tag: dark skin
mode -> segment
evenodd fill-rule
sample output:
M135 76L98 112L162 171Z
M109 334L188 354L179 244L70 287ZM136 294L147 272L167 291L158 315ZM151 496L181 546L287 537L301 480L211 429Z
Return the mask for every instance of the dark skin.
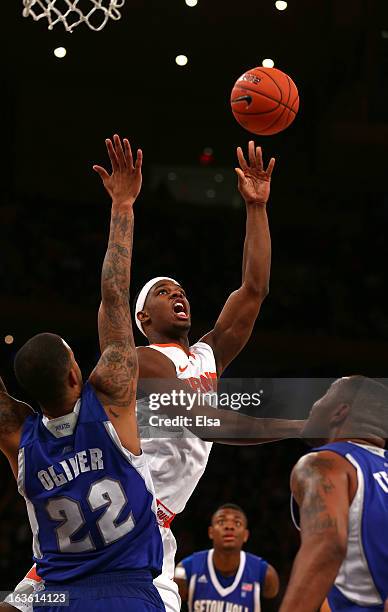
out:
M229 296L213 329L202 337L201 341L208 343L213 349L216 359L218 376L220 376L229 363L235 358L248 341L262 304L268 293L271 256L271 245L266 208L270 192L270 182L275 161L273 157L265 171L260 146L255 149L254 142L249 142L249 164L246 160L240 147L237 151L240 168L236 168L239 190L246 203L247 223L243 259L242 282L240 287ZM171 301L160 299L162 295L170 297L167 286L167 294L158 294L151 290L143 310L138 316L142 324L150 343L166 343L175 342L188 352L189 345L188 334L190 327L190 311L187 299L185 301L187 319L180 319L173 315L173 311L168 311L166 304L172 305ZM175 287L170 287L171 292Z
M225 577L233 576L237 573L240 563L240 554L244 544L246 543L249 537L249 532L245 515L235 509L229 508L225 508L216 512L212 518L212 523L208 531L209 537L212 541L214 550L213 561L215 569ZM268 565L263 588L263 596L266 598L274 598L278 594L279 586L279 578L275 569L270 565ZM179 588L180 595L183 601L187 601L188 591L187 580L180 578L175 578ZM184 567L180 563L177 567Z
M271 246L266 207L270 192L270 182L275 160L271 159L266 171L263 166L261 149L250 141L248 163L239 147L237 151L240 168L236 168L240 193L245 200L247 217L243 259L241 286L229 296L212 330L202 337L201 341L210 345L214 351L218 377L244 347L248 341L262 304L268 292L271 255ZM150 344L177 344L188 356L190 344L188 336L191 325L190 305L183 287L163 279L152 287L147 297L143 310L137 314ZM302 425L301 421L288 421L273 419L256 419L228 411L205 407L194 406L189 416L205 416L222 420L215 439L214 428L188 426L199 437L206 440L227 444L258 444L288 437L298 436ZM140 384L145 392L187 391L187 385L177 378L173 363L164 355L146 347L137 347ZM174 406L167 406L165 411L170 417L179 414ZM145 379L158 381L154 385ZM181 303L180 312L174 312Z
M104 186L112 200L111 222L108 246L102 269L101 284L102 299L98 315L98 326L101 355L99 362L89 378L97 393L124 446L135 454L140 454L140 445L137 433L137 426L135 409L136 401L136 388L138 376L138 364L133 334L130 309L128 299L132 252L134 219L133 206L140 192L142 183L142 152L138 149L136 160L134 164L131 148L127 138L121 143L119 136L115 134L113 143L108 139L106 144L112 168L110 175L102 166L93 166L94 170L100 175Z
M296 464L291 476L291 487L292 493L300 509L301 545L294 563L289 584L279 612L315 612L322 606L334 582L347 551L349 509L357 490L358 483L356 468L344 458L331 451L322 451L306 455ZM376 436L361 438L352 438L342 434L349 426L352 410L351 406L341 401L341 387L346 383L346 379L341 379L333 384L325 396L315 403L303 433L307 436L318 433L329 432L326 442L349 441L364 444L371 444L384 449L385 440ZM369 430L367 421L363 430Z

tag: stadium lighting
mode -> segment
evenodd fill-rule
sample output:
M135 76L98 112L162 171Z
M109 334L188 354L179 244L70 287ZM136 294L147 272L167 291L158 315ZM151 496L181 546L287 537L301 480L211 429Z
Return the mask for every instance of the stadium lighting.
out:
M175 59L177 65L179 66L183 66L187 65L188 61L188 60L187 56L183 55L178 55Z
M277 0L275 3L276 8L280 11L282 11L286 10L288 5L286 1L282 0Z
M63 58L65 57L67 52L66 48L62 47L57 47L59 48L54 49L54 55L58 58Z
M11 335L6 335L4 339L4 342L9 345L13 343L14 341L14 337Z
M186 5L189 7L194 7L198 4L198 0L185 0Z
M268 58L267 58L262 61L262 66L264 67L273 68L274 66L274 61L272 59Z

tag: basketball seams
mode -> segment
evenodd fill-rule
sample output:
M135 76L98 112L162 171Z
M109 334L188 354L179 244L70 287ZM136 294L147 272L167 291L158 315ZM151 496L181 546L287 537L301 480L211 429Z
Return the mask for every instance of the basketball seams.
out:
M288 97L287 102L285 105L286 106L288 106L288 103L290 99L291 95L291 82L289 77L287 76L289 75L285 75L287 78L288 83L289 87Z
M279 103L277 104L279 105L272 110L276 110L280 105L284 106L289 109L296 114L296 112L290 107L283 102L275 99L273 97L254 89L244 86L239 85L235 88L239 88L256 94L267 98L273 101ZM267 113L269 111L250 113L243 113L239 111L233 111L240 114L249 115L258 115ZM298 95L296 99L298 99Z
M275 119L275 120L264 128L263 129L263 135L265 135L265 132L272 129L283 117L284 119L284 115L288 107L284 106L286 105L281 105L283 106L283 109L281 113Z
M281 103L283 98L282 91L282 90L279 85L276 81L269 73L265 71L260 69L256 69L256 71L267 76L270 79L270 81L271 79L278 89L280 94L280 101Z
M245 129L259 135L268 136L283 131L292 123L299 109L299 93L293 81L287 74L275 69L270 70L255 68L245 74L257 75L257 80L250 83L246 80L239 80L235 83L230 100L234 116ZM252 96L254 103L246 105L238 105L234 100L238 95L247 97ZM270 109L271 103L276 105ZM256 110L261 108L266 110Z

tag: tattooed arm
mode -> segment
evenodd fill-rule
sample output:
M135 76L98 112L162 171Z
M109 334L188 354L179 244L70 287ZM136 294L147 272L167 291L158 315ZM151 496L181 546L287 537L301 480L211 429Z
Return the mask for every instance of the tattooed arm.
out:
M101 280L102 301L99 310L98 323L101 357L89 380L94 387L124 447L136 454L140 452L135 411L138 364L132 329L129 301L130 273L134 224L133 205L141 189L142 177L141 173L142 151L138 150L135 166L133 164L132 153L128 140L124 139L124 149L119 137L115 134L113 143L107 139L106 144L112 167L111 175L101 166L93 166L101 178L106 189L112 198L111 220L108 247L103 264Z
M25 420L32 412L31 407L24 403L16 400L4 391L0 389L0 450L5 454L9 461L15 477L17 474L17 463L18 451L20 442L21 432Z
M346 554L347 547L349 507L357 486L357 478L355 470L344 458L328 450L317 453L312 453L302 458L294 468L291 478L292 493L300 508L301 545L293 566L290 581L279 612L315 612L319 609L333 584Z

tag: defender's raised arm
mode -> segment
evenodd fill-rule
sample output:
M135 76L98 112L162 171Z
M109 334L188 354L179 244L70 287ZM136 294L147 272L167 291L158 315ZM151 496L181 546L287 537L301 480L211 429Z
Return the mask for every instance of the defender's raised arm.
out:
M101 357L89 380L96 390L124 446L135 453L139 452L135 411L138 364L133 336L129 300L130 274L134 224L133 205L140 191L142 182L142 152L138 149L135 165L130 145L127 139L123 139L123 146L118 135L112 140L105 140L112 167L111 175L102 166L94 166L94 170L99 174L107 191L112 199L111 221L108 246L103 265L101 279L102 300L98 317L99 338L101 351Z

